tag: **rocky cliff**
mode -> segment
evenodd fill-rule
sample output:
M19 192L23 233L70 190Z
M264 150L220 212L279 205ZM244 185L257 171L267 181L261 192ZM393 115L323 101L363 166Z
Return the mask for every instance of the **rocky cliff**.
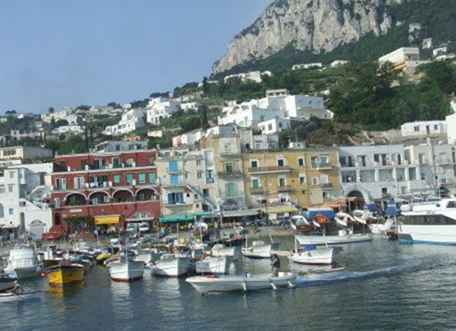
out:
M387 14L386 6L392 2L400 2L400 0L275 0L269 5L261 16L251 25L238 34L230 44L227 54L213 65L214 73L222 72L249 61L265 58L276 53L290 45L299 50L308 50L316 53L331 51L341 45L358 41L364 35L370 32L379 35L387 33L392 26L392 18Z

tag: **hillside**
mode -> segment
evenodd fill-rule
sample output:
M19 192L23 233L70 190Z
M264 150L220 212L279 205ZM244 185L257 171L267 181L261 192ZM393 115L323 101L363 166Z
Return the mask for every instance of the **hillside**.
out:
M225 74L257 69L264 70L280 71L294 64L318 61L326 63L339 59L362 61L374 59L396 48L411 45L421 46L424 39L432 37L434 48L443 43L454 41L455 37L453 32L456 25L456 2L452 0L332 0L325 1L299 0L278 0L273 2L257 20L233 39L225 56L215 63L213 69L214 74Z

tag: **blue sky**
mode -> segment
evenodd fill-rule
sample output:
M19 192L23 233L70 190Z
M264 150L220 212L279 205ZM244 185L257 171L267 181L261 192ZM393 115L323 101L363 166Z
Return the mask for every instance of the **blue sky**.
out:
M126 102L146 97L152 92L166 90L185 82L197 80L210 73L212 63L223 55L231 38L256 18L266 6L268 0L67 0L43 0L37 1L15 0L13 1L0 1L1 18L0 23L0 113L13 108L22 112L41 112L52 106L59 108L66 105L75 106L82 104L105 104L111 101Z

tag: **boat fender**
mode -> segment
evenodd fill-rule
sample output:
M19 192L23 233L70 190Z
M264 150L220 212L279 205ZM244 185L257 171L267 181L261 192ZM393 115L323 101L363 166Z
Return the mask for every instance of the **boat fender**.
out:
M242 282L243 291L246 292L247 292L247 286L246 282Z
M288 287L291 288L295 288L296 286L296 284L290 281L288 281Z
M273 290L277 290L277 287L271 280L270 284Z

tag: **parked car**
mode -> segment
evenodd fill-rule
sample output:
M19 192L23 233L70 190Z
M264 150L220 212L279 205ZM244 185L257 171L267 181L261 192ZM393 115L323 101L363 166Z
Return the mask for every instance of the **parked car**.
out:
M150 231L150 227L149 223L145 222L141 222L143 223L140 223L138 228L141 233L145 233Z

